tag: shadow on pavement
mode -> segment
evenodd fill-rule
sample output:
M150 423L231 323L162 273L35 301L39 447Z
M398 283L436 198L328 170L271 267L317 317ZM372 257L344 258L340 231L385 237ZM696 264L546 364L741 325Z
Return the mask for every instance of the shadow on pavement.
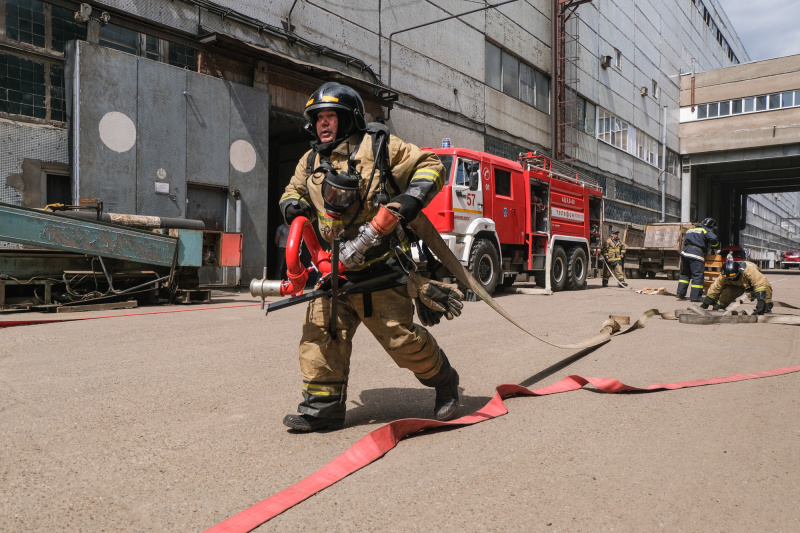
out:
M380 425L404 418L421 418L428 419L433 417L433 411L435 395L434 389L404 388L383 388L362 391L357 400L352 401L357 405L348 409L346 417L345 427L368 425ZM473 413L490 401L492 397L470 396L463 396L463 389L459 386L459 391L461 404L458 410L457 417Z

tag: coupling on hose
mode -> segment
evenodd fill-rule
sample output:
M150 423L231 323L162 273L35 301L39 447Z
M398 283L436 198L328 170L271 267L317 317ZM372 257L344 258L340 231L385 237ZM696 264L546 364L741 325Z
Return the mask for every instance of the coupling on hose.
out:
M250 293L252 297L261 298L282 296L281 291L283 280L252 279L250 283Z
M382 205L376 217L368 223L363 224L359 229L358 235L354 238L343 243L340 247L340 260L347 268L352 269L364 263L366 254L369 249L380 244L382 238L392 230L393 230L399 221L397 214Z

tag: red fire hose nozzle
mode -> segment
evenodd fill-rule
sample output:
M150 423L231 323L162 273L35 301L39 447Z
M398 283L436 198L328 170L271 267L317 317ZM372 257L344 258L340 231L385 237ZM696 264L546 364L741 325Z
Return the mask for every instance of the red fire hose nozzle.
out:
M250 285L250 292L253 297L265 298L271 296L294 296L302 293L309 275L313 268L304 266L300 260L301 242L304 242L311 255L312 262L323 275L331 273L331 254L323 250L317 238L310 221L305 217L299 216L292 221L286 246L287 280L252 279ZM340 261L339 266L339 274L347 268Z

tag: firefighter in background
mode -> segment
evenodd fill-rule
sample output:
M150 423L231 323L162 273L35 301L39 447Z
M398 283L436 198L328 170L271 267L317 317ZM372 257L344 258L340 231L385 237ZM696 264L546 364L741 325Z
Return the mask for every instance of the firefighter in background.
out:
M350 282L362 282L392 272L406 273L399 263L411 246L398 221L411 222L441 189L444 182L444 166L436 155L392 136L378 125L366 124L364 103L358 93L349 87L329 81L313 93L306 105L307 129L315 135L311 150L302 157L279 202L287 224L300 215L316 221L323 240L330 242L341 236L340 260L346 267L344 274ZM352 292L339 296L335 339L329 332L330 298L320 298L310 302L304 319L299 355L303 384L299 414L288 414L282 422L291 429L300 432L340 429L343 425L353 336L362 322L399 367L410 369L421 383L436 390L434 417L438 420L452 419L459 404L458 389L459 377L435 339L424 327L413 323L414 295L418 315L424 325L435 325L443 315L449 319L460 314L462 295L454 286L422 279L412 271L407 279L394 280L360 293ZM385 142L373 142L382 135Z
M755 314L760 315L771 312L773 307L771 284L754 263L729 259L725 264L720 274L709 288L701 306L706 310L710 305L715 310L724 309L738 297L747 292L751 301L756 300Z
M619 237L619 229L613 229L601 251L607 267L603 269L602 287L607 287L609 278L612 270L619 283L624 287L628 285L624 277L623 269L621 264L626 252L626 247L623 241Z
M691 281L690 301L695 302L702 302L704 283L705 256L710 249L716 255L721 247L714 230L716 223L713 218L705 218L702 222L686 232L684 239L684 248L681 253L681 265L679 282L677 290L678 299L685 299Z

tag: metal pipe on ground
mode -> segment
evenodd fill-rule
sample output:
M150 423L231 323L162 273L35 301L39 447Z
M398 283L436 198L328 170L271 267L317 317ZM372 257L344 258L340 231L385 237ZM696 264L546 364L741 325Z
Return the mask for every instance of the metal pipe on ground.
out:
M200 220L152 216L108 213L102 213L99 221L120 225L132 227L169 229L180 229L205 230L205 223ZM51 214L62 216L97 221L97 213L88 211L55 211Z

